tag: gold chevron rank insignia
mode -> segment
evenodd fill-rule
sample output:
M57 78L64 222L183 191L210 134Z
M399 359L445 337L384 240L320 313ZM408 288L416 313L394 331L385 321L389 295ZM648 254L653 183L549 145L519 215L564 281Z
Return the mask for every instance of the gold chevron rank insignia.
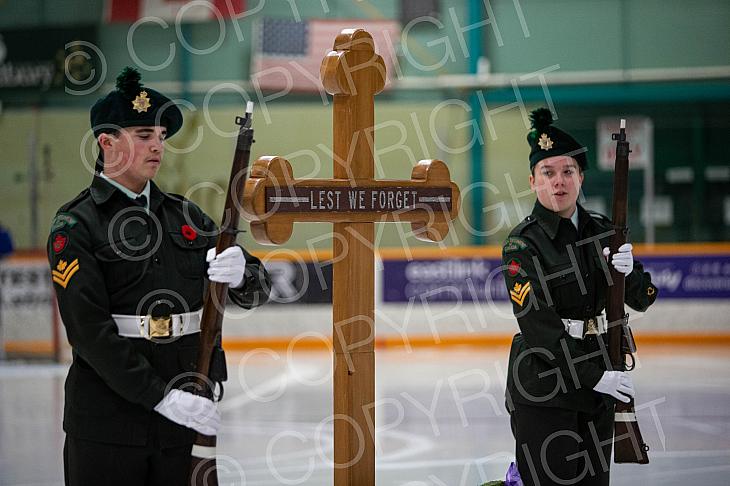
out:
M52 272L52 278L54 282L58 284L64 288L66 288L69 282L72 277L79 269L79 264L78 259L74 259L69 265L65 260L61 259L58 263L56 267Z
M510 292L510 296L513 301L519 305L522 306L527 296L531 289L531 284L532 283L528 282L524 285L518 282L516 282L513 288Z

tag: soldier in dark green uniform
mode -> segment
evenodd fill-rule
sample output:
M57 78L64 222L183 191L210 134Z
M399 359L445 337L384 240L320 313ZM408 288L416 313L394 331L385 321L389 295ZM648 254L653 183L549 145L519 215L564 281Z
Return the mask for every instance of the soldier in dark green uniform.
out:
M162 162L165 141L182 126L182 115L176 104L160 93L141 86L139 73L127 67L117 79L117 89L99 100L91 110L91 125L101 150L92 184L60 209L53 221L48 244L48 255L60 312L74 356L65 385L64 429L67 435L64 450L65 481L69 485L181 485L186 484L195 432L214 436L220 421L215 402L184 390L196 368L199 342L200 311L207 279L229 284L229 299L246 309L261 305L268 299L269 278L260 261L237 245L215 255L216 226L198 206L181 196L164 192L152 181Z
M553 126L550 111L542 108L531 113L532 128L527 137L530 148L530 187L538 196L532 213L513 229L503 247L502 257L504 278L521 332L514 337L510 354L506 395L516 447L517 465L525 485L608 485L611 456L611 439L613 432L613 399L627 401L634 393L630 376L624 372L607 371L608 355L598 343L607 343L603 312L606 304L608 265L605 257L612 226L607 217L585 210L577 201L587 164L585 149L567 133ZM655 301L657 290L641 264L633 259L631 244L625 244L613 258L611 264L626 276L626 304L638 311L644 311Z

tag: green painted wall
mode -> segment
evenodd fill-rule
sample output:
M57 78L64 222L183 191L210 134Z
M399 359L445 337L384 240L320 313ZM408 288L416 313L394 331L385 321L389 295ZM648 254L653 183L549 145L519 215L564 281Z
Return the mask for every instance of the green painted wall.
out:
M520 0L490 0L494 20L484 27L484 49L494 72L527 73L558 64L561 71L597 70L724 65L730 64L730 30L726 27L730 12L730 2L723 0L693 0L690 4L682 0ZM263 17L303 18L389 19L399 17L398 2L388 0L291 2L283 0L250 2L249 10L233 23L225 22L222 29L218 22L197 23L186 25L183 39L196 49L210 49L222 35L221 47L203 55L191 54L192 80L243 79L247 78L254 22ZM420 21L409 27L401 54L401 66L405 75L426 75L466 72L470 53L462 45L467 34L467 0L442 1L441 17L434 22ZM103 9L102 0L6 0L0 4L0 29L92 24L101 22ZM165 27L147 22L138 27L132 37L133 50L143 63L157 67L169 56L171 43L176 44L173 63L163 69L146 72L144 77L150 81L179 79L182 48L172 23ZM109 78L132 61L127 41L129 24L100 24L98 44L109 62ZM439 62L445 55L448 59L443 65ZM418 65L430 67L424 71Z
M689 2L678 0L521 0L519 3L529 36L525 35L515 3L511 1L493 1L496 22L504 41L500 47L493 32L487 35L487 53L495 72L530 72L556 63L565 71L722 65L730 64L730 30L727 23L730 18L730 2L714 0L696 0Z
M73 197L89 183L94 160L93 139L86 137L86 145L81 143L88 131L88 115L85 110L49 109L41 113L30 110L7 110L0 119L0 146L6 147L0 175L0 191L4 206L11 208L0 220L12 229L19 247L30 246L28 222L30 210L27 172L30 140L37 132L38 160L41 176L39 201L41 233L45 233L56 208ZM384 178L410 178L411 167L423 158L441 158L449 164L454 180L466 187L468 171L466 152L471 135L467 128L453 130L454 126L466 121L467 113L457 107L446 105L434 112L433 103L377 105L375 138L377 145L376 158L377 176ZM234 130L233 119L241 112L233 108L211 108L207 120L202 111L187 117L182 131L169 141L162 168L156 180L166 190L187 195L202 206L216 219L222 212L223 197L219 188L227 184L235 139L220 133ZM255 123L256 137L253 155L285 155L293 164L296 177L331 177L331 106L302 102L273 105L270 110L271 124L258 115ZM300 225L288 247L306 248L308 239L330 231L326 225ZM401 234L409 230L406 226L399 232L394 224L379 232L380 244L385 246L402 245ZM468 244L469 238L458 222L448 244ZM41 152L46 145L51 148L50 162L46 171ZM421 244L412 237L407 244ZM329 242L319 242L316 247L328 246Z
M97 22L102 18L103 2L98 0L7 0L0 4L0 29L48 26L58 26L88 24Z

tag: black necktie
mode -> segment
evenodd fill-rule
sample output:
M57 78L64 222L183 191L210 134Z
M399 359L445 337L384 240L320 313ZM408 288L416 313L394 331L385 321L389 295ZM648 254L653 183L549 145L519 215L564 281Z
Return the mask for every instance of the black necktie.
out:
M133 200L134 204L146 209L147 205L147 198L145 195L141 195L137 197Z

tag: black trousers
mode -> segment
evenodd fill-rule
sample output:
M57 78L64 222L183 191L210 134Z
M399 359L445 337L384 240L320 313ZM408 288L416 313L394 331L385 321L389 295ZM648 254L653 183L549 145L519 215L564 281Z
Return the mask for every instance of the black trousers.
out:
M145 446L130 446L102 443L75 438L67 435L63 450L65 485L70 486L86 486L90 485L125 486L184 486L188 484L192 445L165 449L156 448L151 445Z
M575 485L584 486L608 486L611 459L614 412L602 406L596 413L591 414L558 408L533 406L515 403L511 418L512 430L516 440L516 455L518 468L525 486Z

